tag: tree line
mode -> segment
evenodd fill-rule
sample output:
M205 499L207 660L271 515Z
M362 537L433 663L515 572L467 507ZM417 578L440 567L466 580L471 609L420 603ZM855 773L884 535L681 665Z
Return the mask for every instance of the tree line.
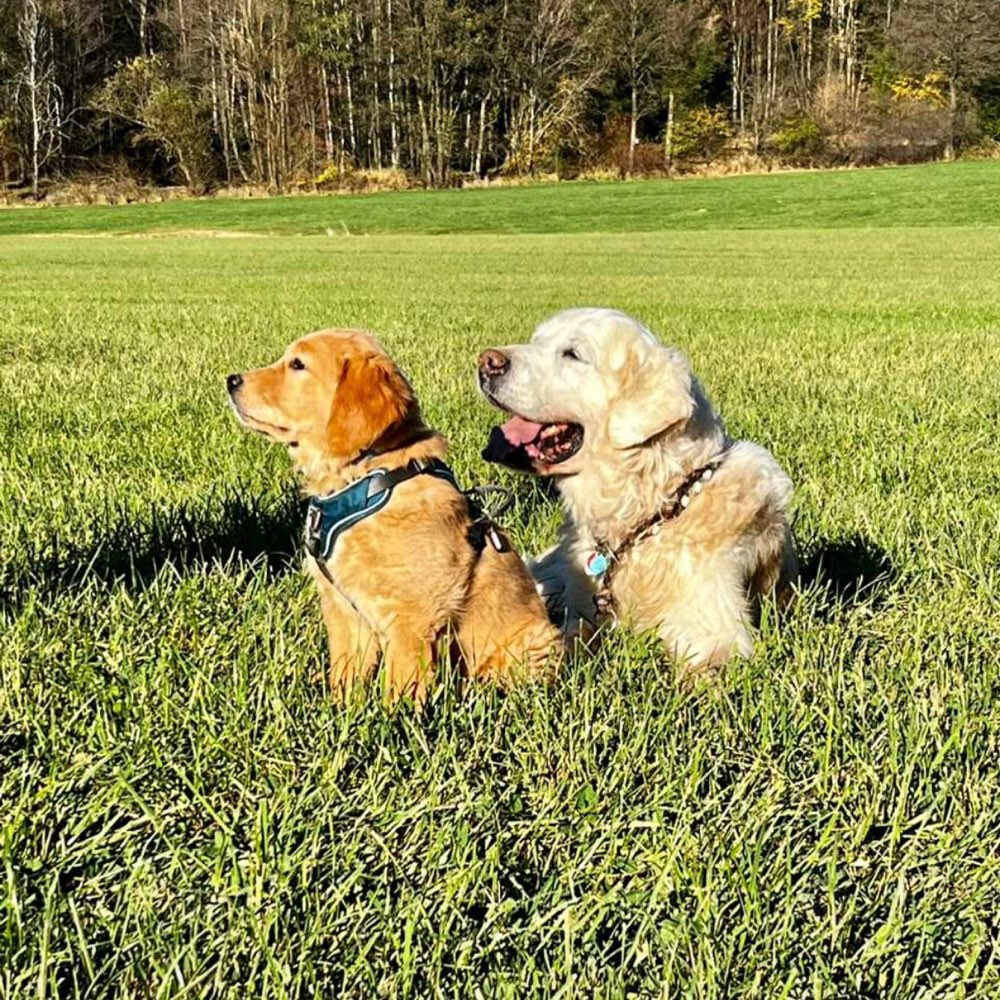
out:
M338 185L384 172L436 187L487 176L610 170L625 175L675 170L725 157L770 157L801 164L952 157L964 144L1000 139L1000 0L0 0L0 182L39 195L51 182L83 173L121 172L155 183L179 181L195 189L251 183L282 191L297 185Z

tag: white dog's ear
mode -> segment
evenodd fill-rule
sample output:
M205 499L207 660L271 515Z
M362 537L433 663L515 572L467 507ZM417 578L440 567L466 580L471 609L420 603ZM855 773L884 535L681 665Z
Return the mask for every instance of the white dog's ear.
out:
M609 437L615 448L624 449L636 447L673 426L687 421L693 413L695 402L692 392L692 378L690 370L680 354L659 344L636 345L625 359L619 370L619 389L610 406Z

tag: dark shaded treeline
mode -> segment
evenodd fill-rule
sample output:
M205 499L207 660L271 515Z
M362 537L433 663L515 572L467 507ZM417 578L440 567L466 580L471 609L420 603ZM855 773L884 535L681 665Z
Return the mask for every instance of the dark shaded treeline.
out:
M625 173L661 171L735 155L772 157L794 162L863 162L952 156L963 144L1000 136L1000 0L0 0L0 182L40 193L48 181L84 173L115 173L155 182L178 180L199 189L221 184L258 184L281 190L297 184L342 184L366 171L394 170L436 187L470 176L611 169Z

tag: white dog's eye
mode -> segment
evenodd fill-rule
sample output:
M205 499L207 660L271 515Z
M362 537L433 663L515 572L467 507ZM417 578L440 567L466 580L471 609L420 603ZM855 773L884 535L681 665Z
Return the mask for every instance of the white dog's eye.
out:
M574 348L567 348L562 353L562 357L571 360L578 361L582 361L582 359Z

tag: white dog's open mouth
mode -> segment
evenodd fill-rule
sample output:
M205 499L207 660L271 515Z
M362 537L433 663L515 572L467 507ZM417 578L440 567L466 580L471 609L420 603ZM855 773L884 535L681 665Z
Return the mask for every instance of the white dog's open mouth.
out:
M541 423L516 415L501 426L493 429L488 445L483 454L485 459L519 468L536 468L540 466L554 466L566 461L579 451L584 442L584 430L581 425L568 422Z

